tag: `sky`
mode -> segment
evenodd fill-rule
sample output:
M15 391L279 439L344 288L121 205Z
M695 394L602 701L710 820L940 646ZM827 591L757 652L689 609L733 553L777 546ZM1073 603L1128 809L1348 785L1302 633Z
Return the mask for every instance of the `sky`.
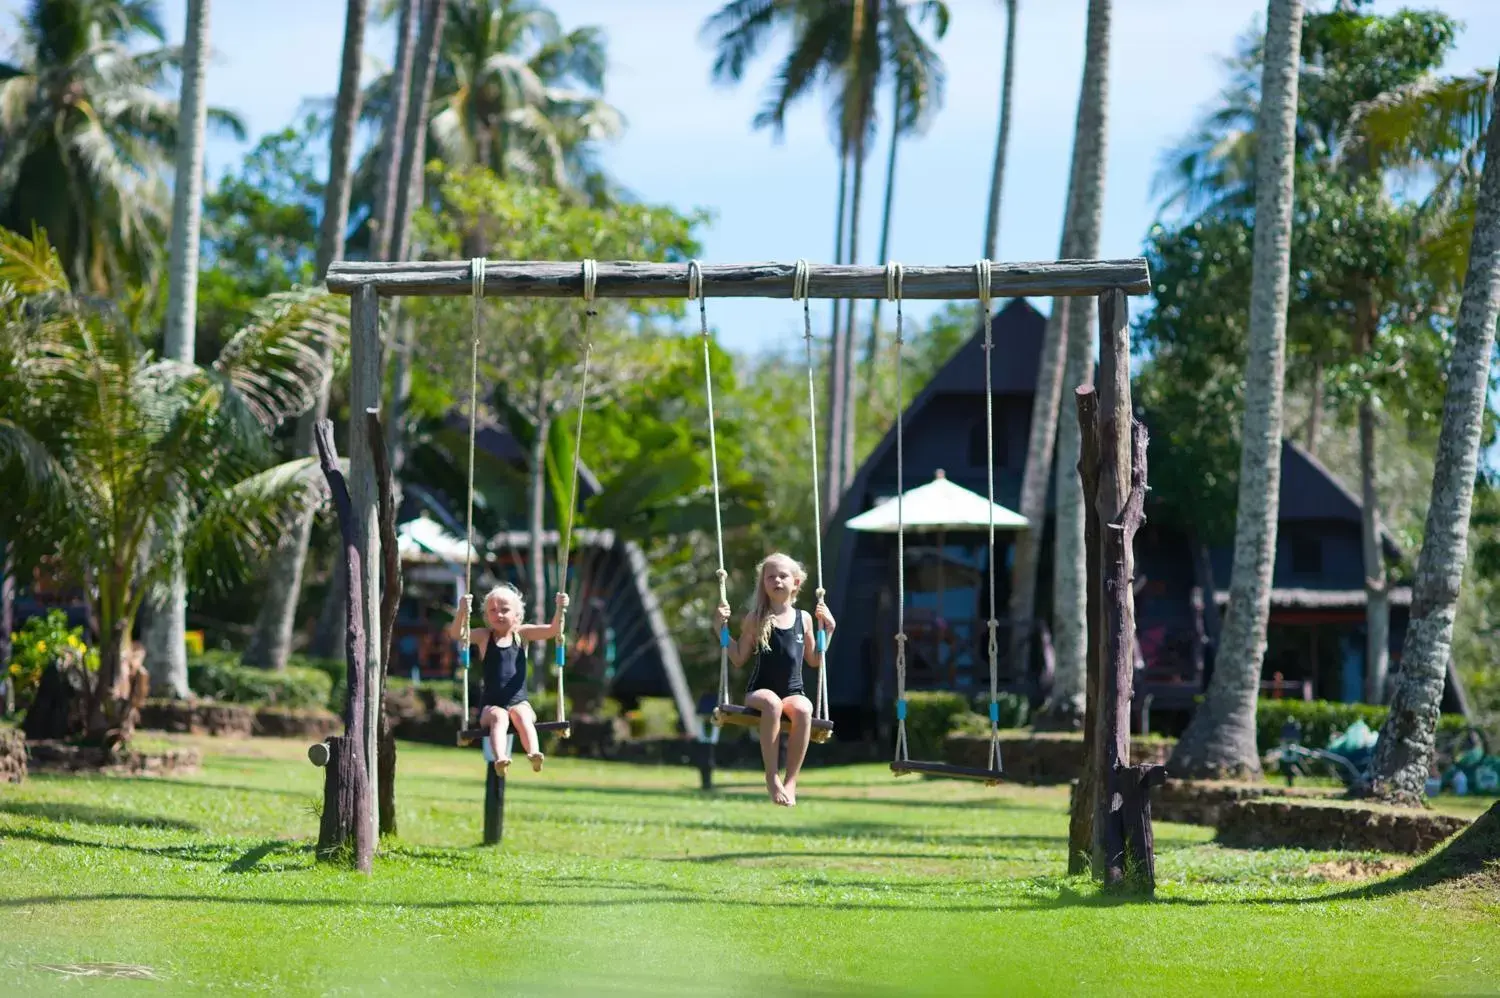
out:
M833 259L837 166L824 106L815 99L795 109L781 140L750 126L782 46L773 42L739 88L716 87L708 81L712 50L698 32L718 0L549 0L566 30L589 23L605 29L610 61L605 97L626 116L626 134L603 153L603 166L638 198L683 210L708 208L715 218L702 232L703 259L718 263ZM1221 60L1234 50L1236 38L1264 17L1265 0L1115 0L1109 86L1107 175L1100 257L1137 256L1157 210L1150 183L1165 150L1185 134L1225 80ZM937 48L948 69L946 102L928 131L900 147L892 226L892 258L908 264L970 264L981 255L999 103L1005 10L999 0L949 0L953 24ZM1056 259L1083 58L1085 0L1020 0L1012 127L997 257L1012 262ZM208 101L241 113L253 138L290 123L305 98L328 98L336 91L345 4L336 0L213 0L210 28L214 51L207 78ZM711 300L709 317L728 347L790 346L801 334L800 311L791 301ZM1500 0L1410 0L1410 5L1444 10L1466 26L1445 70L1458 73L1493 66L1500 51ZM861 218L860 262L876 262L886 137L873 145ZM251 145L216 136L207 149L209 183L238 162ZM365 42L367 76L394 59L394 25L372 27ZM160 5L172 42L182 39L185 0L162 0ZM23 0L0 0L0 42L7 50ZM937 306L913 302L907 315L918 319ZM1388 14L1403 5L1379 0L1373 9Z

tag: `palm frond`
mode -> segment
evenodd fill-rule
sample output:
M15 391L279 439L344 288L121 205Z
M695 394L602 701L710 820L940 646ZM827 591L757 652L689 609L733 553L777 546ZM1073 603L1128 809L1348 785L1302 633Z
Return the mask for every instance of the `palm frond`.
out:
M1491 69L1468 76L1443 78L1433 74L1387 92L1370 101L1357 105L1342 138L1343 156L1362 150L1376 166L1401 169L1460 157L1482 142L1494 110L1496 75Z
M308 457L281 464L248 476L217 491L195 512L184 535L184 566L194 585L210 592L221 592L249 577L307 513L322 501L326 492L316 459Z
M0 417L0 476L12 483L19 479L22 494L45 498L66 495L69 481L66 469L44 444L25 427L8 418Z
M228 340L211 369L223 378L267 430L274 427L284 419L309 409L328 375L331 353L347 339L347 300L341 296L301 291L271 295L255 311L249 323Z
M746 67L759 53L776 29L793 15L793 4L785 0L733 0L708 17L700 30L700 37L711 40L715 49L715 57L711 70L711 79L718 83L738 82L743 78Z
M8 284L24 297L51 294L67 295L71 290L65 270L57 253L48 241L46 232L33 224L31 238L0 227L0 284Z

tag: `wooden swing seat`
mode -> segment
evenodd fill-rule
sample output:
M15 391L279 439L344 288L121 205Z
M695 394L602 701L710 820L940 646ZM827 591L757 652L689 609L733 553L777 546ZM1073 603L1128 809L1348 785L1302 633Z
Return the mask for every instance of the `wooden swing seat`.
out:
M1002 782L1004 775L1002 770L954 765L946 763L903 760L892 763L890 768L896 776L914 773L928 776L970 780L983 782L988 786L997 786Z
M570 737L571 731L571 721L558 722L554 721L548 722L537 721L534 726L538 733L557 732L564 738ZM473 727L460 730L457 737L457 744L461 746L473 745L481 741L485 734L485 729L478 727Z
M721 704L716 707L713 714L713 722L717 725L730 725L748 728L759 728L761 713L758 708L727 704ZM833 735L834 726L832 721L813 718L811 721L812 729L810 737L811 741L819 744L826 743ZM783 733L790 732L790 720L784 715L781 720L781 729Z

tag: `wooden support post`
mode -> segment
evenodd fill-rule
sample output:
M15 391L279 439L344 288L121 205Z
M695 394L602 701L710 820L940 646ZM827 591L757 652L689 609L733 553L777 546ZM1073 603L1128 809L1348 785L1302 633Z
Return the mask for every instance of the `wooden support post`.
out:
M1096 507L1101 539L1102 581L1102 649L1094 768L1099 790L1095 815L1095 841L1102 858L1104 884L1108 888L1154 891L1154 859L1135 850L1150 847L1149 809L1143 809L1145 772L1129 766L1130 705L1132 700L1135 644L1133 540L1143 519L1146 484L1146 433L1133 417L1130 386L1128 316L1123 290L1112 290L1099 295L1100 348L1100 469ZM1144 823L1146 830L1127 831Z
M355 866L361 872L370 873L374 848L375 829L371 789L364 755L366 744L366 716L365 712L367 635L359 601L354 598L361 588L363 575L361 550L355 538L355 518L347 486L334 445L331 420L319 420L314 433L320 462L339 521L351 598L347 602L345 645L347 686L344 717L345 734L326 739L324 753L311 749L308 756L315 765L326 765L323 810L316 854L320 859L329 860L343 853L352 837Z
M492 764L486 761L486 772L483 841L484 845L497 845L502 841L504 817L505 780L496 773Z
M395 786L396 745L385 703L385 688L390 666L395 621L403 585L396 529L396 503L394 483L388 458L389 446L377 409L367 409L366 414L378 492L380 546L382 555L382 587L379 619L381 623L379 684L375 699L378 714L377 803L379 818L379 835L396 835Z
M1102 588L1099 517L1085 514L1086 589L1086 689L1083 740L1084 765L1072 801L1069 834L1068 872L1071 876L1092 869L1097 877L1102 875L1094 845L1094 824L1099 773L1093 763L1097 741L1096 725L1100 707L1099 696L1102 638ZM1085 511L1096 509L1099 484L1098 397L1093 385L1084 385L1075 390L1081 437L1079 467Z
M713 779L715 764L715 744L713 740L705 738L698 741L697 746L698 765L700 776L700 789L704 791L711 791L713 787Z
M367 411L379 407L381 395L381 349L379 329L379 301L373 285L356 288L351 295L350 338L351 385L350 389L349 472L354 540L365 574L354 594L353 607L364 624L363 733L368 787L378 787L379 692L381 687L382 657L380 615L380 569L379 492ZM378 805L372 793L366 804L373 809ZM372 809L372 823L379 819Z

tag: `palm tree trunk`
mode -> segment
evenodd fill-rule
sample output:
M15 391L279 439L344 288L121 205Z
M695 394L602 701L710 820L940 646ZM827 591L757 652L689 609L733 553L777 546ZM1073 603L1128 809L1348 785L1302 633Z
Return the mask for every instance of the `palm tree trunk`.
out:
M435 76L440 56L447 4L444 0L424 0L412 80L413 89L402 148L404 182L398 188L396 222L392 245L395 259L406 259L409 252L411 221L416 203L421 202L425 188L424 174L427 127Z
M1361 399L1358 412L1360 477L1361 481L1361 535L1366 597L1366 658L1365 699L1372 704L1384 703L1389 650L1389 608L1385 566L1380 538L1381 532L1379 500L1377 488L1376 418L1372 398ZM1377 319L1370 301L1362 303L1357 345L1361 356L1368 356L1373 348L1374 328Z
M1004 172L1008 146L1011 114L1011 101L1015 59L1016 20L1018 0L1006 0L1007 23L1000 103L1000 116L992 174L984 247L984 256L989 259L996 259L998 243Z
M205 69L209 38L209 0L187 0L178 124L179 143L177 149L169 255L169 292L163 354L168 358L192 364L195 352L197 278L203 190L203 167L206 121ZM171 559L172 565L163 600L152 600L146 616L145 640L151 684L157 695L184 699L188 693L185 632L187 591L179 539L185 527L186 508L178 507L173 536L153 539L153 557Z
M9 678L9 670L12 658L12 634L14 629L15 577L14 543L6 541L0 543L4 553L0 561L0 677L5 677L6 697L0 708L5 715L14 711L14 688Z
M392 98L383 126L383 142L379 164L379 185L374 243L372 247L372 258L376 260L391 260L392 239L397 210L399 178L403 176L406 122L411 101L411 83L419 0L402 0L397 39L396 61L392 77Z
M899 87L893 84L892 121L883 204L879 254L879 263L884 264L889 262L889 245L897 153L900 136L901 93ZM877 380L875 374L878 362L882 298L874 301L869 335L867 339L862 367L865 390L865 403L868 410L875 406Z
M1252 282L1236 532L1229 604L1212 678L1205 697L1173 752L1168 768L1178 776L1258 775L1261 769L1256 743L1255 716L1266 637L1277 531L1282 433L1286 319L1290 280L1290 240L1294 169L1293 160L1303 8L1301 0L1269 0L1260 110L1257 123L1257 173Z
M348 222L352 144L361 104L359 80L369 0L348 0L340 79L332 131L329 175L315 266L320 282L331 263L342 258ZM307 515L273 555L267 577L267 587L252 636L242 659L248 664L283 670L289 657L303 572L312 526L312 515ZM324 381L312 410L299 417L293 442L298 454L314 454L314 426L328 411L329 382Z
M835 298L833 303L826 405L828 414L826 422L824 483L823 487L827 497L822 506L822 530L831 520L832 506L838 493L838 486L842 481L842 471L839 466L843 451L840 438L844 360L844 343L841 333L841 302ZM835 259L837 263L846 263L845 246L848 181L851 157L848 143L842 143L840 151L840 171L837 207Z
M1036 578L1049 484L1054 467L1053 448L1057 445L1057 507L1055 513L1055 552L1066 559L1054 579L1054 648L1056 668L1052 690L1038 720L1044 726L1071 728L1082 724L1085 686L1086 567L1083 563L1083 504L1076 470L1079 439L1076 409L1059 405L1063 387L1092 379L1095 303L1090 299L1056 299L1045 329L1022 484L1021 511L1034 526L1017 537L1010 606L1013 668L1024 670L1030 662L1030 631L1035 615ZM1059 255L1064 259L1097 256L1107 143L1107 86L1111 6L1096 0L1089 7L1084 68L1076 119L1069 189Z
M836 411L840 428L838 441L840 446L839 477L831 477L825 522L831 522L844 491L849 485L854 473L856 418L853 349L854 335L858 312L858 301L850 300L847 307L841 345L840 406ZM862 138L855 142L852 192L850 200L848 262L857 264L859 225L865 155L865 146Z
M1373 761L1375 795L1407 804L1421 802L1435 746L1435 734L1451 651L1455 613L1467 557L1467 536L1489 384L1489 371L1500 304L1500 126L1492 116L1485 145L1485 165L1478 196L1466 278L1455 334L1423 544L1419 557L1408 628L1388 720L1382 728Z

